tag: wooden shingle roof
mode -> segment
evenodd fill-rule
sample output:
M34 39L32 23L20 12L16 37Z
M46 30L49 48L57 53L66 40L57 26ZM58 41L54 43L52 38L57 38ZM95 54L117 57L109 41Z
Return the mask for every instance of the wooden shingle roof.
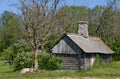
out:
M115 53L104 43L103 42L100 38L94 37L85 38L82 36L75 34L70 34L68 35L67 35L71 40L81 48L84 52L89 53L101 53L108 54Z

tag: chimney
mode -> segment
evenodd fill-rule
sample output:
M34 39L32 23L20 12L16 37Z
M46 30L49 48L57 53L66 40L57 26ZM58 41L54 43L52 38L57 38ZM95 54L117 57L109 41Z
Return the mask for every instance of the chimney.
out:
M78 24L78 34L86 38L90 37L88 35L88 26L89 22L87 21L79 21Z

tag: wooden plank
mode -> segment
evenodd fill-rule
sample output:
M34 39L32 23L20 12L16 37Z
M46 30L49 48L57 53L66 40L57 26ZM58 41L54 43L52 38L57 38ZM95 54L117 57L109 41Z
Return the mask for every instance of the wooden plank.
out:
M63 56L62 68L65 69L79 69L78 58L78 56L65 56L64 58Z

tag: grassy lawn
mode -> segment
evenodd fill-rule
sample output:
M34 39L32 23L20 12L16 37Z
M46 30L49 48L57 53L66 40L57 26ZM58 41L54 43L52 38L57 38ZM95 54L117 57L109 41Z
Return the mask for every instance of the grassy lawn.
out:
M30 73L24 74L22 75L18 73L20 72L13 72L13 68L12 67L8 65L4 65L3 61L0 61L0 79L54 79L59 78L59 79L64 77L64 79L66 79L68 77L72 78L70 79L74 78L81 79L85 77L101 78L102 79L111 79L120 78L120 62L113 62L110 64L99 64L95 66L94 66L88 70L86 71L82 71L66 70L62 70L48 71L42 70L38 73Z

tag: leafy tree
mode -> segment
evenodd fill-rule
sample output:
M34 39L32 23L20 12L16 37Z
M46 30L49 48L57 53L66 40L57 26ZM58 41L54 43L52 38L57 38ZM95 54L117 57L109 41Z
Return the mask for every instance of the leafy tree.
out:
M17 18L18 20L18 15L15 14L15 13L8 11L4 11L1 16L0 21L0 26L18 26L19 22L18 24Z
M0 19L0 37L1 35L0 42L0 52L4 51L2 50L5 49L11 45L16 41L20 38L18 37L22 37L19 35L21 35L19 30L18 27L19 23L18 20L18 16L12 12L6 11L4 11L1 16Z

